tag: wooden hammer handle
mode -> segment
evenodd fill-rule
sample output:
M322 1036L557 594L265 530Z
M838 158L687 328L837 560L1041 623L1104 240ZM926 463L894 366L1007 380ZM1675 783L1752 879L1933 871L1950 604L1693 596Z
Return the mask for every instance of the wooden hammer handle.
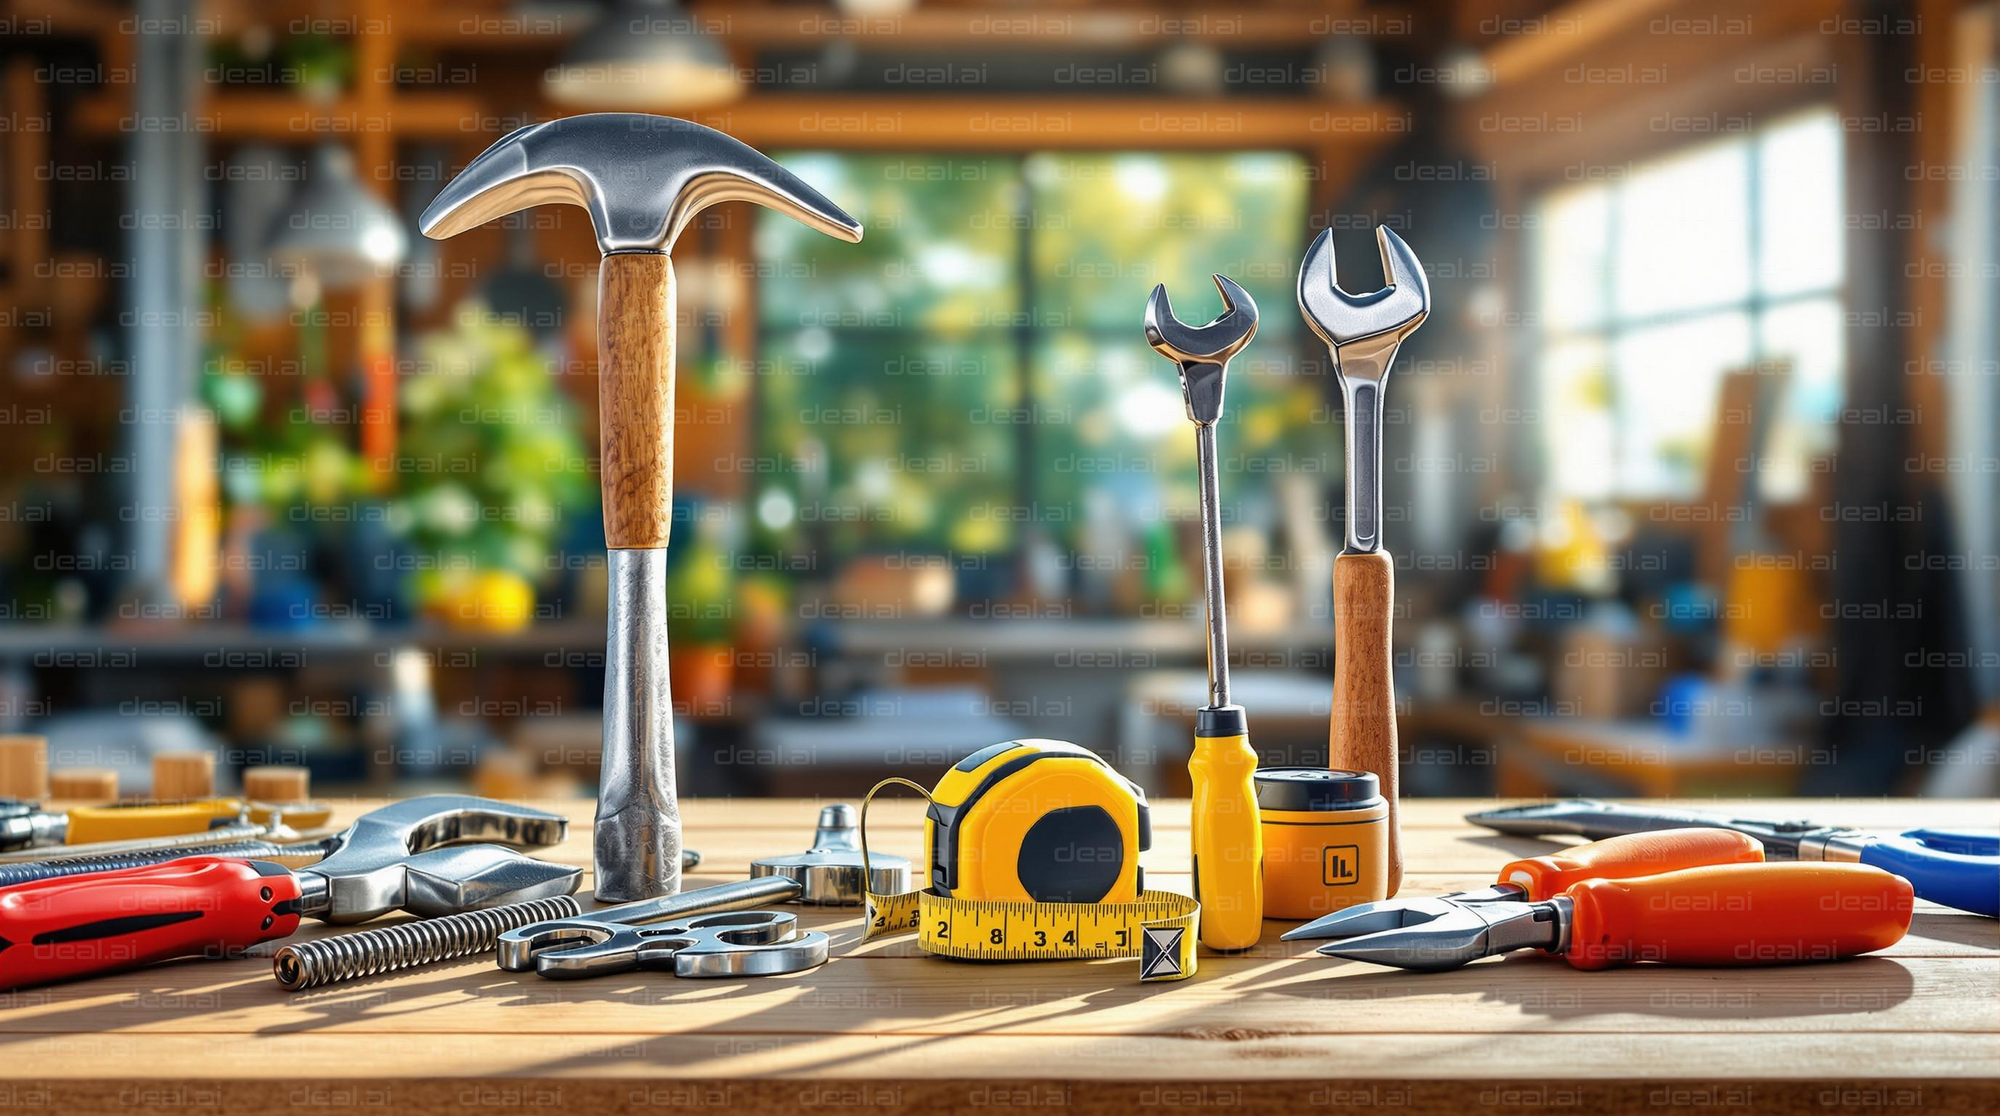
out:
M600 472L606 545L611 549L664 548L668 543L672 514L673 465L675 305L671 260L665 253L616 253L602 259L599 293L599 341L601 449Z
M1331 767L1375 773L1388 806L1386 856L1387 895L1394 896L1400 887L1402 868L1398 814L1398 747L1395 703L1392 683L1391 636L1394 595L1393 561L1387 552L1343 553L1335 557L1333 602L1336 658L1330 736Z

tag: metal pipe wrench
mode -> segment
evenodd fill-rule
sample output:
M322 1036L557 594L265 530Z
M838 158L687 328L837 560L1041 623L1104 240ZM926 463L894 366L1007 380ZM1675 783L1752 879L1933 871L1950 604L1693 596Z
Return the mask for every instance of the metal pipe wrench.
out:
M294 871L266 860L197 856L136 868L45 880L0 890L0 989L57 981L190 955L223 956L294 932L303 916L334 923L358 923L400 909L427 917L570 893L579 886L582 869L529 858L513 848L554 846L564 838L567 822L562 815L471 796L436 794L395 803L364 815L343 833L339 849L312 866Z

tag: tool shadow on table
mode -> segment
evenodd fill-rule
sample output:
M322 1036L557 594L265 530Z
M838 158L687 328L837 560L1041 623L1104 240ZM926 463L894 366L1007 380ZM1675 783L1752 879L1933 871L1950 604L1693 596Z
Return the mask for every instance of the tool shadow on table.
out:
M1773 1019L1880 1012L1908 1001L1915 994L1915 981L1907 967L1892 958L1864 957L1823 964L1757 970L1758 982L1732 983L1727 977L1751 971L1732 967L1697 968L1644 965L1609 973L1578 972L1551 958L1522 953L1445 972L1387 970L1363 963L1343 963L1307 953L1296 963L1329 971L1309 982L1297 981L1298 965L1283 965L1264 979L1238 983L1240 992L1333 1001L1419 999L1480 993L1482 1001L1503 1004L1548 1020L1577 1020L1594 1016L1635 1014L1677 1019ZM1645 994L1634 997L1629 982L1645 982ZM1824 981L1838 979L1840 993L1828 994ZM1773 973L1786 987L1772 989Z
M1116 962L1061 963L1066 980L1059 994L1038 993L1032 989L1048 977L1045 969L1023 985L994 990L984 1013L955 1017L950 1028L937 1032L895 1030L909 1019L904 999L892 988L866 990L821 968L777 978L740 980L678 980L662 973L640 973L553 986L535 976L461 965L416 984L407 973L396 974L394 995L360 981L295 994L286 1002L317 1017L315 1021L294 1020L258 1030L264 1036L293 1035L350 1024L359 1016L408 1015L449 1007L451 992L472 995L498 1009L527 1012L554 1002L665 1010L762 995L782 986L790 995L731 1018L728 1034L663 1030L635 1046L632 1035L598 1036L580 1032L545 1047L550 1057L517 1068L522 1077L553 1076L598 1070L606 1055L641 1062L662 1073L698 1069L716 1060L718 1044L772 1051L782 1049L798 1058L786 1068L793 1074L827 1073L880 1055L882 1049L823 1057L812 1046L820 1036L797 1034L794 1013L800 1004L820 1002L840 1014L844 1031L874 1034L887 1047L907 1051L1018 1027L1017 1010L1030 1001L1059 1002L1067 1022L1091 1012L1129 1006L1135 991ZM992 963L909 957L907 963L963 966L972 977ZM1001 965L999 971L1021 979L1020 966ZM1171 996L1171 986L1162 986L1154 994Z
M2000 950L2000 922L1979 915L1955 911L1944 908L1919 906L1913 916L1908 936L1973 948Z

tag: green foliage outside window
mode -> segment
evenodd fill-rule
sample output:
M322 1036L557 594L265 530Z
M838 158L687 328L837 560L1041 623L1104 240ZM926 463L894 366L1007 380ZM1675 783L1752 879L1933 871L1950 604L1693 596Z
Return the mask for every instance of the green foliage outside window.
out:
M1201 323L1221 311L1210 274L1227 273L1253 293L1261 312L1259 340L1233 365L1222 437L1226 516L1234 521L1268 512L1273 474L1337 468L1338 440L1312 428L1321 385L1296 378L1302 330L1292 298L1299 252L1307 241L1308 166L1291 154L1038 154L1010 157L794 154L784 161L853 209L868 229L862 245L837 244L778 215L764 215L756 236L760 262L759 452L766 469L755 497L756 546L785 553L820 541L835 560L866 551L921 551L967 558L1016 552L1032 530L1074 553L1093 546L1084 536L1112 516L1126 551L1142 563L1196 510L1194 443L1171 365L1147 347L1139 324L1152 285L1166 282L1182 319Z

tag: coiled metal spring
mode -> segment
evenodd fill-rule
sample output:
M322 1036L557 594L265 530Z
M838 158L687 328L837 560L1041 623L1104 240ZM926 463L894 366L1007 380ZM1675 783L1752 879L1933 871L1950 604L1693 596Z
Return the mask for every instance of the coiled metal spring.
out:
M381 974L494 950L502 933L538 922L578 916L582 908L572 896L558 896L411 922L285 946L273 956L274 977L286 990L297 991L355 978Z

